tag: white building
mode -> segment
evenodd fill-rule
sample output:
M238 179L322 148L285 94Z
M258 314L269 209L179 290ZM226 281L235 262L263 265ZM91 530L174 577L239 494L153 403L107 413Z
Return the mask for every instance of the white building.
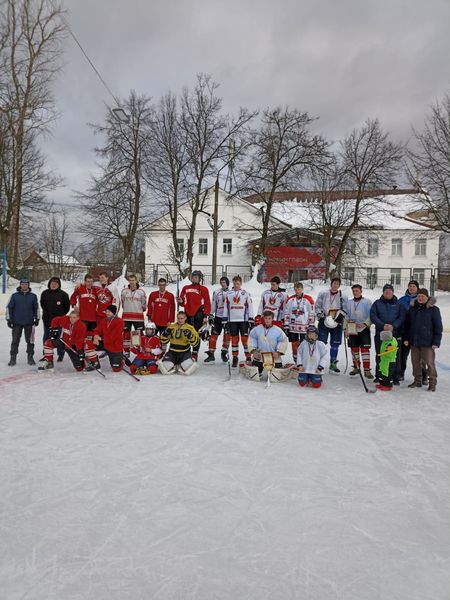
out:
M224 274L231 276L239 273L244 279L252 277L252 260L249 241L257 237L261 227L261 212L255 205L219 190L218 215L218 224L222 222L218 234L217 263L217 276ZM145 233L145 276L147 282L154 282L160 275L175 278L178 272L171 256L172 237L169 215L163 215L148 226ZM209 190L203 212L198 214L195 232L193 269L199 269L205 274L205 282L210 283L212 268L213 239L212 224L214 205L214 189ZM185 203L179 209L177 241L180 248L185 251L190 231L184 221L190 221L191 216L189 204ZM271 221L272 229L290 229L289 224L280 221L274 217Z
M350 282L359 282L363 285L373 287L389 282L403 289L411 278L417 279L421 285L432 286L433 280L437 275L440 233L421 222L418 198L410 194L397 194L392 196L386 195L380 200L380 208L370 220L355 230L348 244L341 275ZM251 277L252 259L249 242L259 237L261 226L261 213L258 205L229 195L221 190L219 194L218 222L223 221L218 234L217 275L239 273L245 278ZM170 221L165 214L147 227L145 248L146 258L146 282L153 282L161 275L177 276L177 269L169 255L172 240ZM210 281L212 269L212 218L214 202L214 192L211 188L205 206L205 212L198 215L195 237L193 268L203 270L206 282ZM295 227L311 229L311 212L310 203L294 199L278 202L273 205L270 234ZM186 248L189 230L182 220L190 218L189 206L187 202L180 209L178 244L182 249Z

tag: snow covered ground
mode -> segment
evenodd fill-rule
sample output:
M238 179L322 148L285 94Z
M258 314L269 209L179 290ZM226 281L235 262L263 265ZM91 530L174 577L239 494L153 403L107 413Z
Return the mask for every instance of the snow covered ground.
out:
M0 598L7 600L291 600L447 600L450 596L450 399L450 336L447 332L438 354L439 370L438 391L434 394L405 388L410 379L392 393L364 394L359 380L326 375L323 390L300 389L293 380L266 388L246 380L225 382L225 365L202 366L191 378L150 376L137 383L124 374L112 374L105 364L106 381L95 373L75 374L66 359L53 374L41 374L26 366L23 346L16 368L7 368L10 334L2 318L0 328L0 452L2 465L0 480ZM448 312L450 295L441 293L438 303Z

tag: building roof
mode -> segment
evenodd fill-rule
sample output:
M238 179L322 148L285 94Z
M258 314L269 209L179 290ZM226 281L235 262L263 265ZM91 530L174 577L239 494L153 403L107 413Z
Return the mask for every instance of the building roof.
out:
M428 211L424 210L420 195L416 193L412 194L403 192L386 195L380 197L366 196L366 206L370 206L370 210L363 211L363 215L358 226L365 228L399 230L417 230L421 231L434 228L429 218ZM278 219L287 223L293 227L307 229L314 226L314 208L315 202L311 201L306 202L292 199L274 203L272 207L272 215ZM339 204L349 206L348 215L348 225L352 217L352 211L349 203L354 202L354 198L334 199L337 204L333 204L339 211ZM256 206L264 207L264 203L255 204ZM345 220L339 224L346 227Z
M277 203L293 201L300 203L313 203L325 195L329 201L356 199L358 194L357 190L336 190L323 192L315 190L295 190L291 191L285 191L275 192L273 200ZM412 195L417 194L417 189L403 189L395 187L390 189L368 189L363 192L364 198L371 198L384 196L403 195ZM256 194L256 193L243 198L247 201L254 204L261 204L264 194Z

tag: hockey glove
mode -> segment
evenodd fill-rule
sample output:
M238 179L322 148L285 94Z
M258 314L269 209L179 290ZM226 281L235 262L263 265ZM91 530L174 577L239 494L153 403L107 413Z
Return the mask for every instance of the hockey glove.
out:
M193 334L192 331L188 330L183 330L183 332L185 336L188 340L191 340L193 338Z
M255 327L255 320L253 318L249 318L248 321L250 331L251 330Z
M57 340L60 338L61 330L62 329L56 328L51 328L49 331L49 336L51 340Z
M319 320L321 320L325 318L325 313L322 309L318 309L317 311L316 309L316 318Z
M85 353L83 349L81 349L77 351L78 358L82 361L85 359Z
M34 319L33 324L36 328L39 324L39 319Z
M12 329L14 326L14 324L12 320L7 320L7 323L8 327Z
M208 317L208 325L213 326L214 326L214 317L211 313Z

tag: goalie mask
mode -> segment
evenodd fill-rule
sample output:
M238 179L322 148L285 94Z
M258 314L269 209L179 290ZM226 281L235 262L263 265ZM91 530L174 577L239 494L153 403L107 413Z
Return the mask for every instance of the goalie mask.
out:
M146 327L145 330L145 332L146 336L150 337L155 335L156 331L156 326L153 322L149 322Z
M306 335L306 340L310 343L314 343L318 338L318 330L314 325L310 325L307 330Z

